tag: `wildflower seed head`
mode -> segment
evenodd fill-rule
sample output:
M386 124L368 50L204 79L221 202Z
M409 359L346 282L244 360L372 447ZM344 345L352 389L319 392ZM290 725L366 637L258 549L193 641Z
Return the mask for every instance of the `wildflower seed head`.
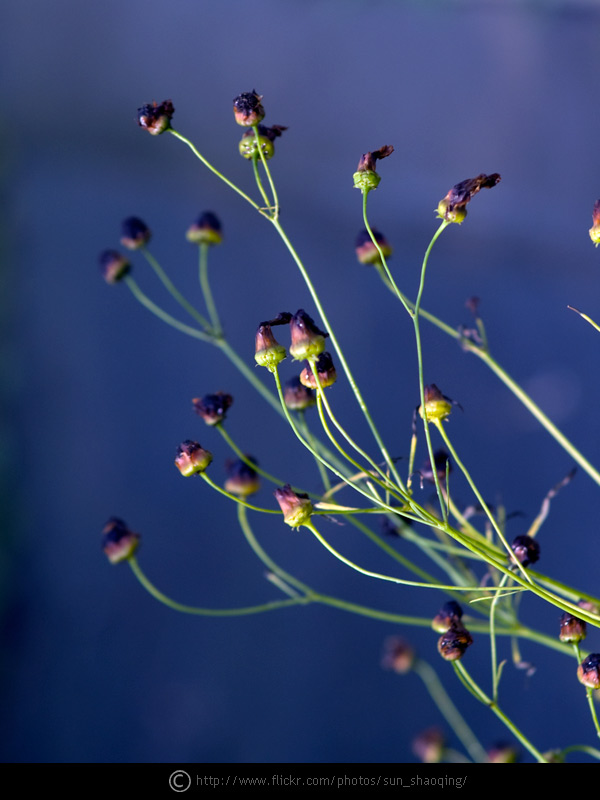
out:
M287 382L284 388L284 400L287 408L291 410L301 411L316 404L316 396L313 390L304 386L301 382L299 377L295 376Z
M381 257L379 252L372 240L367 229L361 231L357 237L355 246L357 258L359 263L369 265L381 264ZM392 249L385 236L376 229L372 228L373 235L386 260L391 255Z
M600 654L596 653L587 656L579 665L577 672L577 677L582 684L588 688L595 689L600 689Z
M487 752L489 763L517 763L519 756L519 752L517 748L509 744L503 743L496 743L493 747L489 748Z
M256 471L244 461L240 460L228 460L225 465L228 477L225 483L225 489L231 493L243 497L247 497L259 490L260 486L260 480ZM253 462L256 466L258 463L252 456L246 455L247 460Z
M263 120L265 112L261 102L263 96L259 95L254 89L253 91L240 94L233 100L233 109L236 122L241 126L250 127L257 124Z
M287 357L287 352L285 347L279 344L272 333L272 326L288 323L292 315L288 312L282 312L273 320L262 322L258 327L255 338L255 360L258 365L266 367L269 371L274 372L278 364Z
M233 400L232 396L223 392L217 392L219 393L207 395L202 398L194 398L192 402L194 410L205 422L208 426L213 426L224 421L226 417L226 413L232 404Z
M152 135L158 135L163 133L171 127L170 122L174 113L174 108L171 100L166 100L159 104L155 102L145 105L138 109L137 116L138 125L146 130Z
M463 222L467 214L467 205L475 195L483 188L491 188L497 185L501 181L501 176L497 173L487 175L483 173L474 178L465 180L455 185L439 203L437 209L437 216L442 219L459 224Z
M390 156L394 149L392 145L386 145L377 150L363 154L358 164L357 169L353 176L354 187L360 189L363 194L367 193L378 186L381 179L380 175L376 171L376 161Z
M99 257L100 268L105 281L110 284L118 283L131 269L130 263L125 256L115 250L104 250Z
M461 659L468 648L473 642L472 635L459 623L453 625L442 635L438 641L438 651L443 658L448 661L453 661Z
M176 454L175 465L183 476L186 477L204 472L213 459L212 453L207 450L203 449L199 443L191 440L186 440L178 446Z
M129 559L138 548L140 541L140 535L129 530L125 522L119 518L111 517L105 525L102 531L102 547L104 552L112 564L116 564Z
M334 384L337 378L337 374L331 356L328 352L323 352L313 364L318 376L321 387L326 388ZM299 377L300 381L306 388L317 389L317 382L311 366L311 362L306 361L306 366L301 372Z
M450 415L452 408L452 401L442 393L434 383L424 387L424 403L426 415L428 421L443 421ZM419 405L419 413L422 419L423 415L422 407Z
M416 657L415 651L410 644L400 637L394 636L385 640L384 645L384 653L382 659L382 668L392 670L398 674L406 674L411 670L414 664Z
M593 226L589 230L589 234L592 241L596 247L600 244L600 200L597 200L594 205L593 210L592 216L593 220Z
M559 637L560 641L571 644L576 644L583 640L587 634L587 626L586 622L573 615L568 612L564 612L561 617L560 624L560 630Z
M412 744L412 750L415 755L423 763L440 763L445 749L445 739L440 729L435 726L424 731L414 738Z
M516 537L513 541L511 547L515 557L524 567L534 564L540 559L540 547L538 542L530 536L524 535Z
M129 217L121 223L121 237L120 241L123 246L131 250L136 250L148 243L151 237L151 231L143 221L136 217Z
M295 493L289 484L281 488L277 488L273 493L283 513L284 520L290 527L298 527L308 523L313 511L313 507L307 494Z
M290 321L291 344L289 351L294 360L314 359L320 355L325 349L325 338L330 335L317 327L312 319L303 309L299 309Z
M221 243L223 239L221 222L213 212L207 211L200 215L197 219L188 229L186 233L187 240L195 244L205 244L213 246Z
M283 131L287 130L286 126L276 125L269 127L258 125L258 136L255 136L254 130L250 129L244 133L239 144L239 151L241 156L249 160L260 157L261 150L266 160L270 159L274 154L275 150L274 145L274 141L277 137L281 136Z
M452 600L444 604L438 613L432 620L432 626L433 630L439 633L446 633L453 625L462 625L461 621L463 614L463 610L456 601Z

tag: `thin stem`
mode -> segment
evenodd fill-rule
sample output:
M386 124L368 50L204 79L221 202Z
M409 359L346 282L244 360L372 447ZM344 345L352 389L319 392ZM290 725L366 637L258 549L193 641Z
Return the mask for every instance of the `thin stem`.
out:
M279 201L275 185L264 153L259 145L259 136L258 125L254 125L253 128L255 135L255 139L261 161L268 180L273 199L273 214L272 219L276 220L279 215ZM261 187L262 185L261 179L257 179Z
M171 295L182 308L204 328L212 333L216 333L216 330L210 331L210 324L203 315L194 308L178 290L170 279L157 260L145 246L140 249L144 256L160 280Z
M258 377L256 372L251 369L232 347L228 341L224 339L219 339L214 342L247 380L248 380L255 389L269 404L280 416L285 417L279 402L275 395L266 387Z
M304 410L300 410L298 413L305 438L313 451L316 451L316 442L306 423L305 414ZM331 483L328 471L319 459L315 457L315 461L325 492L328 492L331 488Z
M254 152L252 159L252 163L255 180L257 186L265 204L265 209L269 211L271 210L271 204L269 199L265 191L261 181L258 169L259 154ZM258 139L256 139L256 144L258 148L259 146Z
M492 679L492 685L493 689L492 694L493 699L496 703L498 699L498 686L500 674L498 669L497 660L496 633L495 632L496 622L495 617L497 604L500 595L496 594L493 599L490 606L490 635L491 657ZM503 587L509 579L505 574L500 581L499 587Z
M199 280L202 292L212 325L215 336L218 338L222 337L223 332L216 306L212 294L208 277L208 253L209 245L204 242L199 244Z
M592 718L595 728L597 736L600 737L600 724L597 713L593 696L593 691L591 688L587 688L587 698Z
M227 491L214 482L207 474L205 471L199 474L205 482L214 489L229 499L240 505L255 511L270 514L277 514L281 515L282 511L274 509L270 509L254 506L241 498Z

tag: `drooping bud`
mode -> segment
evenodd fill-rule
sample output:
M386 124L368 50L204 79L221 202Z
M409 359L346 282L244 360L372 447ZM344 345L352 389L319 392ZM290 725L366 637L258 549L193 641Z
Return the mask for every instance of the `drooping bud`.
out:
M258 136L255 136L254 130L250 129L244 133L239 144L239 151L242 156L247 159L252 159L260 156L260 150L268 161L274 154L275 150L274 145L274 141L277 137L281 136L283 131L287 130L287 126L275 125L268 127L258 125Z
M213 459L212 453L207 450L203 449L199 443L191 440L186 440L178 446L176 454L175 465L184 477L188 477L195 474L204 472Z
M580 664L577 671L577 677L582 684L588 688L595 689L600 689L600 654L596 653L587 656Z
M568 612L564 612L561 617L559 639L563 642L573 644L579 643L587 636L587 626L586 622Z
M138 548L140 541L140 535L131 531L123 520L115 517L111 517L102 530L102 548L112 565L129 559Z
M312 389L304 386L300 381L299 376L295 376L287 382L284 388L284 400L287 408L291 410L301 411L316 404L316 396Z
M445 633L453 626L462 625L461 621L463 614L462 608L456 601L452 600L444 604L438 613L432 620L432 626L433 630L439 633Z
M186 239L195 244L219 245L223 239L221 222L213 212L207 211L200 215L197 219L188 229L186 233Z
M313 512L313 506L307 494L299 493L295 493L289 484L275 490L274 494L284 515L284 521L292 527L298 527L308 522Z
M517 748L509 744L503 743L498 743L487 750L488 759L490 763L517 763L519 756L519 752Z
M437 216L449 222L462 223L467 215L467 205L474 196L483 188L491 188L497 185L501 181L501 176L497 173L487 175L483 173L474 178L465 180L455 185L439 203L437 209Z
M428 421L443 421L450 415L452 408L452 401L442 393L434 383L424 387L424 396L426 416ZM423 414L421 406L419 406L419 414L423 419Z
M413 753L423 763L440 763L443 756L445 745L445 739L440 729L435 726L424 731L413 739L412 746Z
M592 219L593 217L593 226L589 230L589 234L592 241L596 247L600 244L600 200L597 200L594 205L593 210Z
M325 339L329 334L319 329L315 324L313 320L303 309L299 309L290 321L291 344L289 350L294 360L313 359L320 355L325 350Z
M435 469L438 479L442 481L446 479L446 470L448 464L448 472L452 472L452 466L449 455L444 449L439 449L434 454L434 459ZM434 473L431 464L431 460L428 458L423 464L420 470L420 474L423 479L434 483Z
M121 229L121 237L120 241L122 245L131 250L136 250L148 243L151 237L151 232L148 227L143 221L136 217L129 217L122 222Z
M151 104L147 104L138 109L137 116L138 125L146 130L152 135L157 135L161 134L170 128L170 122L174 113L174 108L171 100L167 100L158 105L155 101Z
M101 253L99 260L101 271L106 283L113 284L121 280L131 269L130 263L125 256L115 250L106 250Z
M469 632L459 623L450 627L449 630L442 634L438 642L438 651L443 658L448 661L460 660L468 648L474 642Z
M535 563L540 559L540 545L536 540L529 536L525 535L521 535L516 537L513 541L511 547L516 559L525 567Z
M381 663L383 668L392 670L399 674L406 674L411 670L414 664L416 657L414 649L401 637L393 636L385 640L384 645L384 652Z
M230 460L225 463L225 467L228 475L225 485L225 489L231 493L242 497L246 497L258 491L260 487L260 480L256 471L244 461L240 460ZM257 465L258 462L252 456L246 455L247 459Z
M250 127L261 122L265 115L265 112L261 102L263 96L259 95L254 89L253 91L240 94L233 100L233 109L236 122L241 126Z
M354 187L359 189L365 194L379 185L381 178L376 171L376 161L389 156L395 149L390 145L386 145L377 150L363 154L358 164L357 169L353 176Z
M287 352L285 347L279 344L275 338L271 330L272 326L288 323L292 315L288 312L282 312L273 320L262 322L258 327L255 338L255 360L258 365L266 367L269 371L274 372L278 364L287 357Z
M324 351L313 364L314 368L317 373L321 387L326 388L334 384L337 378L337 374L330 353ZM311 363L307 361L307 364L300 374L299 378L301 383L308 388L317 389L317 384Z
M194 398L192 402L194 410L205 422L208 426L213 426L224 421L227 411L233 403L232 396L223 392L218 392L215 394L207 395L202 398Z
M381 263L381 257L379 252L372 240L367 229L361 231L357 237L355 247L358 261L363 264L372 265ZM373 235L386 260L392 254L392 248L385 236L377 230L372 228Z

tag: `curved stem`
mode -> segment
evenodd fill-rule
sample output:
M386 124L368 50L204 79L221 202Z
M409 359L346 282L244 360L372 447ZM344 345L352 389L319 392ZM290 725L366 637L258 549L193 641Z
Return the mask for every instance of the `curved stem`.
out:
M217 338L222 337L222 328L219 317L210 287L208 276L208 253L209 245L204 242L199 245L199 280L202 292L212 325L213 332Z
M210 330L210 324L201 313L196 310L177 289L157 260L144 245L140 250L156 274L167 290L180 306L206 330ZM210 332L216 334L215 330Z

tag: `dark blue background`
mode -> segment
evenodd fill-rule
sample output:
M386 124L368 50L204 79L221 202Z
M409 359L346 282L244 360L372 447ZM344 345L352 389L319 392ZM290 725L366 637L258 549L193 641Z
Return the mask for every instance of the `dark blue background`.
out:
M381 165L382 185L371 197L371 218L396 247L391 265L402 288L414 297L422 254L436 225L432 209L454 183L483 171L503 174L500 186L475 198L465 225L447 230L432 255L424 305L453 325L470 322L464 300L479 294L493 352L592 461L598 457L598 333L566 308L569 302L600 320L599 257L588 237L593 202L600 196L597 99L600 68L600 10L597 2L254 2L30 0L5 6L0 36L5 82L1 128L3 215L3 470L7 483L2 568L1 756L6 761L390 762L414 760L409 744L416 732L442 720L416 676L397 677L380 669L381 642L396 628L318 606L232 620L192 619L166 610L142 591L126 566L111 568L99 549L99 531L109 515L119 515L144 536L139 560L156 585L182 602L222 608L278 598L237 528L234 509L199 481L183 481L172 465L174 448L184 438L197 438L215 453L214 479L222 480L226 445L190 411L190 398L223 389L235 395L228 428L243 449L285 480L318 486L312 463L280 421L217 351L166 328L136 304L125 287L108 287L98 275L97 253L117 244L121 219L135 213L154 230L153 252L192 299L197 296L195 252L183 234L200 210L212 209L223 219L226 241L210 258L213 285L230 340L251 365L257 323L285 309L315 312L306 289L275 233L170 136L152 138L135 126L135 111L143 102L173 98L176 125L234 180L252 191L250 166L236 155L240 132L231 115L232 97L255 87L264 97L268 122L289 125L272 163L283 206L282 220L304 258L392 453L406 455L418 389L411 322L369 269L356 264L352 244L361 224L359 193L351 187L360 154L391 142L397 151ZM448 429L487 498L526 515L509 523L509 537L525 531L547 490L571 468L573 462L481 364L441 333L424 326L426 379L463 404ZM501 703L542 750L596 739L571 660L524 643L522 655L539 667L531 680L507 665L501 687ZM443 596L369 581L335 562L308 533L288 530L278 519L254 520L261 543L281 565L321 591L400 614L434 615ZM598 487L582 472L556 501L541 536L544 572L598 594ZM438 661L433 632L402 630L435 665L485 745L507 737L501 725L454 683L450 668ZM393 569L354 529L322 525L324 534L345 553L371 569ZM370 438L342 380L330 393L340 417L369 448ZM553 635L559 612L529 598L523 604L524 618ZM467 656L475 676L489 689L489 643L481 637ZM158 302L163 291L140 259L134 275ZM454 496L465 505L472 499L457 476ZM585 644L598 652L600 638L594 630ZM267 486L257 499L274 503Z

